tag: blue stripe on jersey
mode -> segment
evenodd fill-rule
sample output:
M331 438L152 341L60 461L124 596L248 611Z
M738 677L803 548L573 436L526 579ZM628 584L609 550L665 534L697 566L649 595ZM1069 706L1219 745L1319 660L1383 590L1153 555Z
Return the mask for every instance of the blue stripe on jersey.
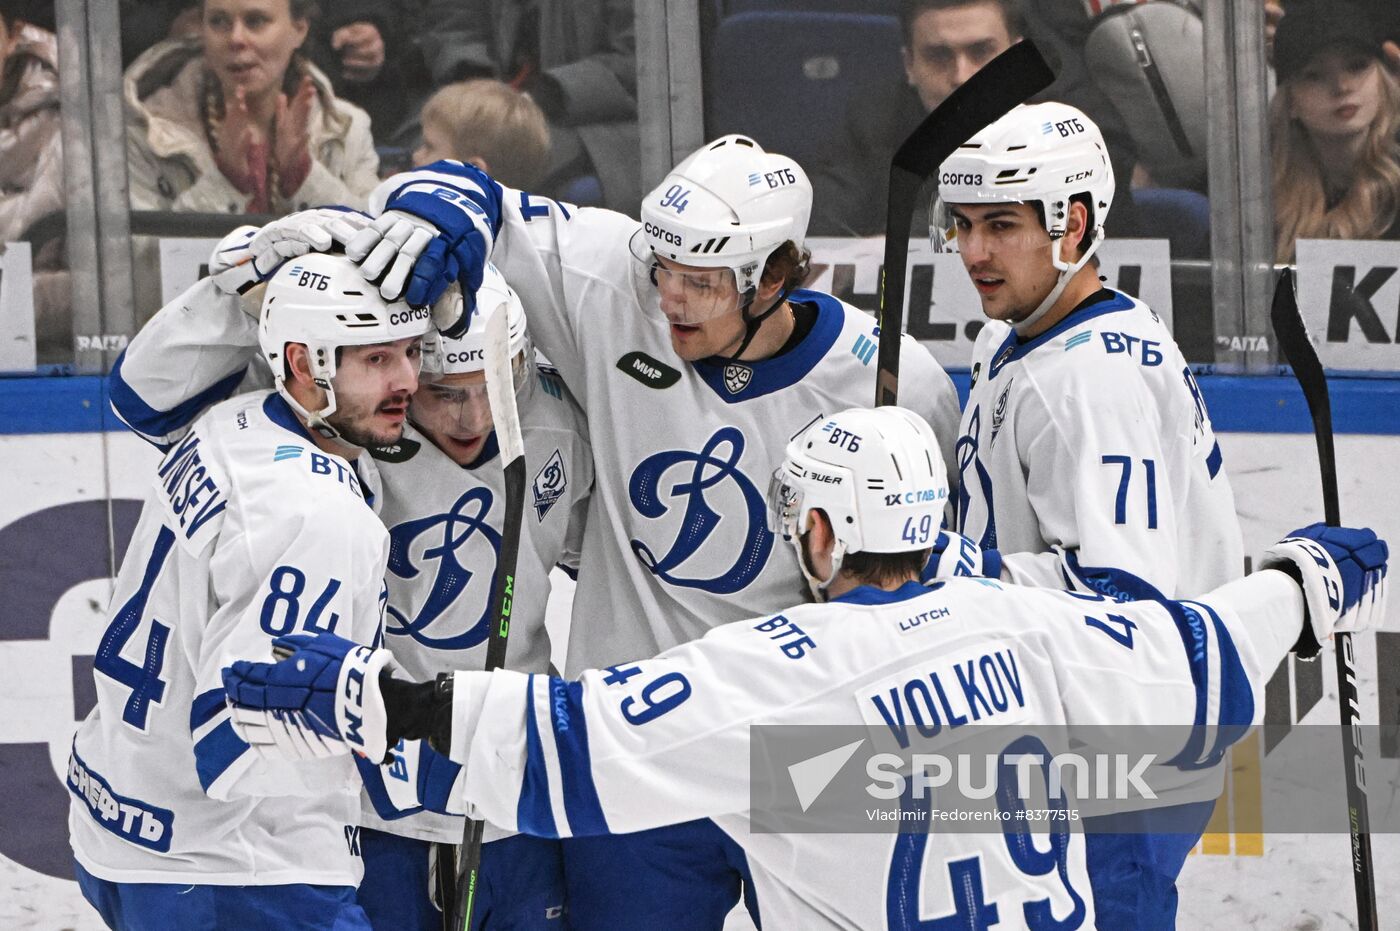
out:
M1218 615L1209 605L1196 604L1210 616L1220 658L1219 685L1219 728L1208 758L1208 764L1219 761L1229 746L1244 737L1252 723L1255 710L1253 690L1228 630Z
M525 718L526 730L526 761L517 808L517 829L524 833L542 837L555 838L559 837L551 806L548 776L536 717L534 697L536 675L531 675L527 681Z
M192 733L208 723L221 712L227 708L226 692L224 688L218 687L207 691L195 697L191 703L190 718L190 729Z
M136 393L121 375L125 352L124 350L113 365L108 386L110 403L114 411L136 432L163 449L170 445L162 442L161 438L192 423L207 407L231 396L244 377L246 367L228 376L164 413L153 408Z
M768 359L741 363L751 371L750 381L737 392L730 392L725 384L724 372L730 361L719 357L699 360L694 365L696 372L721 400L731 404L753 399L788 387L799 382L828 354L840 335L846 319L846 310L838 300L824 293L806 290L794 290L788 294L788 302L810 304L817 309L817 318L812 329L792 351Z
M889 591L868 585L861 585L831 599L832 603L842 603L860 605L874 605L894 603L929 594L931 590L921 581L910 581L904 583L897 589Z
M315 441L281 395L274 391L266 397L262 405L264 413L270 421L303 438L314 445Z
M585 836L609 833L593 779L582 696L582 684L551 677L549 684L551 700L550 708L553 737L560 764L564 802L572 836Z
M987 378L994 378L1003 366L1012 361L1022 358L1035 349L1056 338L1067 330L1077 327L1099 316L1131 309L1134 305L1131 299L1120 293L1107 291L1112 296L1078 308L1046 331L1022 343L1013 329L993 357ZM1103 293L1106 288L1097 293Z
M1211 452L1208 456L1206 462L1207 467L1210 479L1214 479L1221 469L1223 462L1223 456L1218 441L1214 445Z
M1076 578L1082 585L1117 602L1140 600L1150 600L1164 602L1168 600L1158 589L1145 580L1125 570L1112 567L1081 567L1075 550L1064 550L1065 562Z
M493 429L487 436L476 458L472 462L460 467L466 470L473 471L484 465L490 463L499 456L499 446L496 434Z
M1208 630L1204 619L1194 607L1182 602L1167 601L1162 604L1168 611L1175 623L1183 644L1195 694L1195 709L1193 715L1191 737L1178 755L1167 762L1182 769L1200 768L1198 761L1204 756L1206 713L1208 697L1209 671Z
M212 784L245 752L249 750L249 745L239 738L233 728L231 721L226 720L207 734L194 745L197 774L202 788L207 792Z

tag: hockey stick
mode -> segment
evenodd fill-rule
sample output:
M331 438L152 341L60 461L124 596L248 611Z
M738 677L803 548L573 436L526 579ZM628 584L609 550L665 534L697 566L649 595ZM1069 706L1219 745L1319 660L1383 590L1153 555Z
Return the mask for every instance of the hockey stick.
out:
M516 400L508 338L508 314L503 306L491 315L486 324L486 369L488 397L504 472L505 506L500 545L488 617L492 625L489 632L485 668L488 672L505 665L525 494L525 463L522 434ZM462 844L457 859L451 911L452 923L447 927L469 931L479 878L484 827L484 821L468 818L464 826ZM442 845L439 849L439 877L443 872ZM445 923L448 915L447 899L443 899Z
M876 406L897 403L900 337L902 333L910 230L919 192L928 177L968 139L1052 83L1055 76L1033 43L1024 39L987 64L932 111L895 152L890 168L883 268L880 290Z
M1341 632L1334 634L1336 668L1346 770L1353 875L1358 915L1358 929L1376 931L1378 922L1369 827L1369 817L1352 635ZM1273 299L1271 313L1272 325L1279 345L1305 397L1314 427L1321 475L1325 520L1328 526L1340 526L1339 503L1329 395L1324 370L1310 340L1297 303L1292 272L1285 268L1280 274Z

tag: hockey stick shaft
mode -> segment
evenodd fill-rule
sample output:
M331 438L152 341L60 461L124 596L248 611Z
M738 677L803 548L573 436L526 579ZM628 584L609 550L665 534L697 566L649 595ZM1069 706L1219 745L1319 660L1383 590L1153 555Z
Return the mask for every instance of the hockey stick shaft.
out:
M1055 76L1033 43L1023 40L996 57L934 109L896 151L890 167L883 263L878 316L879 330L876 406L897 403L900 340L904 325L905 281L907 274L910 229L920 192L925 182L964 142L1021 103L1050 86Z
M505 666L513 602L515 598L515 579L523 517L526 466L509 349L507 309L501 305L487 322L487 386L495 433L504 470L504 512L500 542L488 616L491 625L488 634L485 670L490 671ZM469 931L480 877L484 822L467 817L464 827L462 844L456 865L456 881L451 911L453 928ZM444 918L449 913L444 899Z
M1361 741L1359 704L1352 637L1350 633L1335 633L1334 639L1349 814L1353 878L1360 930L1374 931L1378 926L1374 873L1370 840L1368 801L1365 788L1364 750ZM1323 495L1325 522L1330 526L1340 526L1340 515L1330 403L1325 372L1310 340L1297 303L1292 272L1285 268L1280 274L1272 304L1271 316L1276 338L1305 397L1312 421L1317 445Z

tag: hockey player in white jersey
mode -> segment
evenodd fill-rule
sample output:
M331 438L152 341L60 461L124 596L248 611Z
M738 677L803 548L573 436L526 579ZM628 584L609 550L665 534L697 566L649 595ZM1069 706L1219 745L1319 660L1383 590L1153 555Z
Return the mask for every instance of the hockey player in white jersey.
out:
M486 817L550 836L639 829L695 817L710 816L745 848L758 887L765 927L788 929L1095 928L1082 833L1053 822L1045 832L1018 825L975 834L903 828L900 834L766 833L751 829L750 736L754 724L862 724L873 742L918 719L897 697L936 690L947 715L935 752L991 725L1010 740L1043 724L1201 724L1178 732L1184 762L1220 753L1262 715L1264 682L1291 648L1314 656L1333 631L1377 627L1383 618L1387 548L1372 532L1313 526L1270 548L1263 570L1191 602L1147 601L1118 605L1106 598L969 578L920 585L919 572L938 527L946 488L929 428L905 410L850 410L816 423L793 442L771 488L770 505L824 604L802 603L776 614L725 625L655 658L584 673L575 681L505 672L458 672L450 684L411 684L384 673L365 703L371 717L355 736L339 728L335 685L342 662L354 669L375 653L329 636L284 638L292 657L275 664L238 663L224 676L237 722L251 743L275 757L349 747L377 758L400 733L433 733L465 767L465 795ZM965 670L990 668L999 685L971 686ZM1003 693L1001 702L978 697L985 688ZM1014 794L1002 790L1000 806L1017 804Z
M503 485L484 380L486 323L492 313L506 313L527 462L532 470L519 558L507 668L536 673L549 670L550 646L544 622L550 570L558 563L574 568L593 469L582 415L556 373L536 368L523 306L496 271L488 267L476 299L479 308L467 333L452 339L430 331L424 338L422 372L400 440L367 449L378 466L383 489L377 501L380 518L389 530L385 645L415 677L484 664L488 601L502 522ZM232 234L216 249L208 277L159 312L132 341L113 371L113 408L135 431L161 446L177 442L202 408L231 392L256 365L256 322L243 311L239 293L310 247L308 217L327 219L327 211L312 211ZM458 768L414 742L399 748L392 763L366 775L367 798L359 840L366 868L357 899L375 927L436 929L442 917L429 898L430 846L461 842L461 818L416 808L404 800L419 797L430 804L453 784ZM563 887L558 842L512 834L488 825L475 923L526 928L555 927L562 913ZM355 216L336 212L329 220L357 223Z
M642 202L640 223L616 212L576 207L504 187L473 167L445 161L384 181L370 206L383 214L346 249L387 292L425 303L459 277L467 290L488 254L530 307L532 335L580 400L591 427L597 473L575 594L568 669L582 670L649 656L702 635L711 626L787 606L804 590L799 567L764 525L763 488L789 438L815 418L873 399L877 329L872 317L823 293L800 289L808 256L804 246L812 188L800 166L742 136L725 136L687 156ZM743 857L711 824L699 823L644 835L579 840L564 846L571 923L578 928L719 928L739 893ZM905 337L901 366L905 396L951 450L958 402L951 381L923 347Z
M1169 329L1142 301L1102 287L1094 262L1116 183L1100 131L1082 112L1060 103L1019 106L966 143L941 166L933 220L935 246L957 250L980 295L988 322L978 335L972 358L972 385L956 447L958 478L956 534L943 535L934 564L939 573L970 571L1020 583L1093 592L1117 599L1200 595L1242 574L1243 546L1231 489L1202 394ZM1118 884L1107 871L1095 872L1101 925L1121 928L1114 902L1135 914L1151 914L1135 903L1155 899L1162 926L1171 927L1175 910L1174 880L1200 830L1166 836L1093 834L1089 856L1121 865ZM1203 803L1174 824L1204 828L1212 807Z
M68 771L71 839L81 891L113 929L240 927L369 928L353 896L362 871L358 844L359 778L348 758L285 763L259 759L233 731L219 673L231 660L270 658L272 638L297 631L332 632L365 644L380 642L389 538L370 505L379 489L374 467L360 453L363 447L398 442L418 375L420 338L431 327L429 310L381 300L343 256L310 255L279 272L267 286L258 339L275 376L276 390L246 394L211 408L168 452L159 466L116 584L110 618L93 663L98 702L75 736Z

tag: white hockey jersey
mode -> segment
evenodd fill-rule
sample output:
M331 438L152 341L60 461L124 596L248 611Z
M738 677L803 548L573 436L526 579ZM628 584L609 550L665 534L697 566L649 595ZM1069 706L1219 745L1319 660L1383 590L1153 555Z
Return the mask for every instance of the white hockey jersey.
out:
M377 643L382 621L388 536L369 503L377 488L373 465L321 452L278 394L259 391L225 402L207 412L161 462L118 576L107 629L94 659L97 703L74 738L68 773L71 842L77 859L93 876L119 882L357 885L363 870L358 851L359 777L348 756L296 764L259 759L232 731L220 671L235 660L270 660L272 637L297 632L332 632L365 643Z
M371 450L383 488L378 500L380 517L390 534L384 644L408 674L428 680L440 672L484 666L488 607L502 525L504 480L493 436L471 466L459 467L409 423L396 446ZM554 370L543 368L517 392L528 479L506 668L538 673L549 670L550 644L544 624L550 572L557 563L575 572L594 471L585 422L570 393ZM163 309L139 332L113 371L111 392L114 410L132 429L159 445L177 441L200 408L227 395L246 380L258 380L265 369L257 353L257 324L240 309L239 299L222 293L205 279ZM430 840L460 843L462 820L427 812L385 822L367 802L363 822L367 827ZM407 808L411 792L403 765L385 767L384 785L398 808ZM488 825L489 841L500 835Z
M773 616L728 624L653 659L587 672L577 682L511 673L460 672L454 680L452 755L466 764L465 796L487 819L546 836L630 832L709 816L745 849L767 928L914 929L940 918L957 928L1092 928L1095 922L1082 833L1055 829L1056 838L993 827L990 833L818 834L751 832L751 725L862 725L873 744L930 719L934 753L980 726L1005 724L1013 738L1020 725L1162 725L1193 721L1202 726L1181 735L1184 761L1211 759L1262 717L1262 686L1299 634L1303 608L1301 589L1283 573L1268 571L1233 582L1198 603L1140 602L1120 606L1102 597L963 579L884 592L863 586L825 605L805 604Z
M1128 296L1104 290L1038 337L1023 342L1005 323L991 322L981 330L974 349L971 392L963 413L956 455L958 465L957 530L983 547L999 550L1003 557L1003 578L1026 584L1094 591L1116 597L1199 595L1243 573L1243 545L1231 489L1201 391L1169 331L1147 306Z
M597 477L581 554L567 666L572 671L650 655L700 636L714 625L790 605L807 591L793 552L766 529L766 487L789 439L817 417L874 402L878 329L872 317L823 293L798 290L788 299L815 307L816 325L794 350L754 364L684 363L673 353L664 316L648 316L638 296L629 241L641 224L617 212L576 207L508 188L484 192L473 168L450 176L448 162L387 180L371 199L371 210L382 209L387 197L408 181L425 180L469 192L499 226L491 258L528 308L531 336L574 391L590 424ZM901 402L930 421L947 456L955 436L958 405L952 381L923 348L906 335L901 354Z

